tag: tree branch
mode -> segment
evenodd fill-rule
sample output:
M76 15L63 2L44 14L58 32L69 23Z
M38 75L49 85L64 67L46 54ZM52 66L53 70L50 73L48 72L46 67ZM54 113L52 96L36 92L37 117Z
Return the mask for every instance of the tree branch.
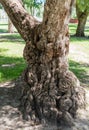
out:
M35 19L35 18L28 14L22 5L18 0L0 0L0 2L3 6L9 17L18 31L21 35L23 39L27 42L30 40L31 32L32 29L38 24L40 23Z

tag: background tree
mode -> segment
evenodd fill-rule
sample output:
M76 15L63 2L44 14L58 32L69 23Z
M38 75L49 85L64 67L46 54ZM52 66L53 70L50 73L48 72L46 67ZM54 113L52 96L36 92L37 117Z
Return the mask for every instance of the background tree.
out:
M2 9L2 5L0 3L0 9Z
M42 2L41 0L23 0L23 2L28 11L29 11L30 8L30 12L32 16L33 15L34 17L35 13L35 10L38 9L39 10L41 8Z
M14 28L13 24L9 18L8 16L8 33L14 33ZM0 3L0 9L3 9L3 7Z
M44 9L43 23L38 22L35 18L28 14L18 0L0 0L5 9L18 31L26 42L26 45L24 51L24 57L27 62L27 67L24 73L24 79L26 83L27 84L23 84L23 93L21 99L21 106L24 118L27 119L29 115L31 120L38 121L39 119L40 123L43 119L47 120L52 121L55 123L60 123L58 124L65 123L72 125L73 123L73 118L75 117L77 109L78 109L80 102L83 98L81 98L82 94L80 84L78 80L75 75L71 72L69 71L68 64L67 56L69 51L69 31L68 26L69 18L73 2L73 0L50 0L46 0L46 3Z
M8 33L14 33L14 31L15 29L13 24L9 18L8 16Z
M76 36L80 37L84 36L83 37L85 36L84 32L85 26L87 19L87 18L89 14L89 0L77 0L76 3L76 11L78 19L78 24L76 32Z

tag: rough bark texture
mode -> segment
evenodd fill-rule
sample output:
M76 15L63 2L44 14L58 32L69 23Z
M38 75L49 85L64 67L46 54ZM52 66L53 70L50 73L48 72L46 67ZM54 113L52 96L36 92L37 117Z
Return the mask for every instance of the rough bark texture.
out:
M76 36L79 37L84 37L85 36L84 32L87 19L88 15L88 12L85 10L84 12L80 12L77 6L76 9L78 20L78 24L76 32Z
M28 117L26 116L30 114L30 118L34 120L39 119L40 121L45 118L59 124L64 123L71 125L73 124L73 118L75 117L77 109L78 109L79 95L79 89L80 85L78 80L73 73L68 70L68 66L67 55L69 51L69 33L68 26L70 11L71 0L69 1L55 0L50 2L50 0L47 0L45 5L45 9L43 23L37 27L36 34L34 34L34 42L28 42L26 46L24 52L24 56L26 60L28 63L28 68L26 69L25 76L25 80L28 84L28 87L24 89L22 101L22 105L23 111L25 115L23 116Z
M34 22L34 19L25 12L25 11L20 4L20 8L16 3L14 4L10 4L10 0L7 1L9 2L3 2L6 0L1 0L3 1L2 3L6 9L9 15L10 10L12 10L12 12L9 16L11 17L14 24L16 26L20 33L26 41L26 45L24 51L24 58L26 59L28 66L24 73L24 78L26 82L27 85L23 86L23 94L21 100L21 106L23 114L23 116L26 120L29 116L31 120L38 121L53 121L54 123L63 124L73 125L73 119L76 115L77 110L79 106L80 105L81 105L83 101L83 96L79 93L83 91L78 80L75 75L71 72L69 71L68 64L67 55L69 51L69 32L68 25L71 8L73 1L71 0L52 0L50 3L50 0L46 0L44 15L43 22L39 25L38 22ZM17 20L16 16L20 17L19 18L19 21ZM29 37L30 35L30 39L29 41ZM81 98L82 96L82 100L80 100ZM21 17L24 16L23 18ZM13 18L15 17L16 19Z

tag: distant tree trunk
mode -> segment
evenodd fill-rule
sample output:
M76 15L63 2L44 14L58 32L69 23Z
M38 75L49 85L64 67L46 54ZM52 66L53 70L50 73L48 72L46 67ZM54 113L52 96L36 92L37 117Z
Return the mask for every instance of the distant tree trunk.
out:
M79 37L84 37L85 36L84 32L87 19L88 15L88 12L84 11L85 12L80 12L78 8L76 6L76 10L78 19L78 24L76 32L76 36Z
M32 6L30 6L30 12L33 17L34 15L34 7Z
M14 33L14 26L10 19L8 17L8 33Z
M28 14L18 1L18 0L13 1L11 0L0 0L0 1L4 7L12 21L18 30L19 32L26 42L26 45L24 51L24 57L27 62L28 65L24 73L24 79L27 85L28 86L23 86L23 94L21 98L21 106L23 114L25 119L29 116L32 120L36 121L37 120L41 121L44 120L52 121L59 124L64 123L71 125L73 124L73 119L76 115L76 112L82 99L81 96L83 97L82 95L80 84L78 80L75 75L71 72L69 71L68 62L67 56L69 52L69 32L68 25L70 13L71 12L72 0L50 0L46 0L46 2L44 10L43 22L41 23L37 22L33 17Z

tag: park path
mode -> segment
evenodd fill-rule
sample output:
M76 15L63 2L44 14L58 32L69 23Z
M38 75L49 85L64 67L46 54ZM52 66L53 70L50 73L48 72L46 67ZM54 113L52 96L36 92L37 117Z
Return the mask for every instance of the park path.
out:
M41 126L43 125L38 125L34 126L34 124L30 121L25 121L22 119L22 115L20 111L18 109L19 103L20 105L19 99L21 96L21 85L24 83L20 83L20 80L18 80L16 85L14 82L7 82L3 84L0 84L0 130L89 130L89 89L85 87L86 93L87 105L86 110L79 110L78 118L75 121L75 126L74 126L71 128L57 128L56 126L48 125L50 126L45 125Z

